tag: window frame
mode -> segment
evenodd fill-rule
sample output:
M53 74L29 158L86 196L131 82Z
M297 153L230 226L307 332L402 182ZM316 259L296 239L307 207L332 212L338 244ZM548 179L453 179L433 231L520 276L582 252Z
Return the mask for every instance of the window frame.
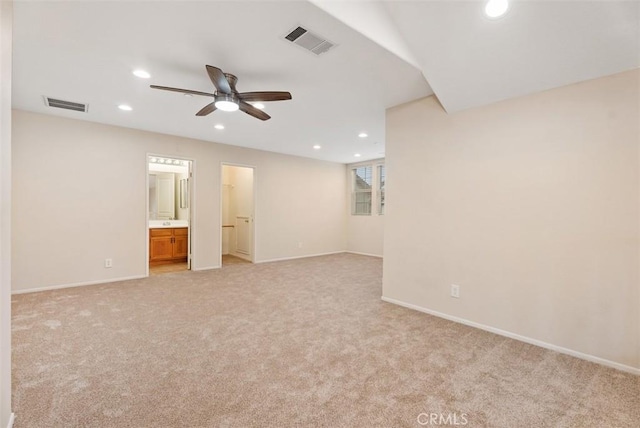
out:
M386 164L384 159L377 159L369 161L351 164L348 165L350 198L350 216L383 216L385 211L386 175ZM357 171L362 168L370 168L370 189L357 189L356 181ZM356 205L363 202L357 200L358 195L368 194L370 199L368 212L357 212ZM380 181L383 176L384 181ZM365 183L366 181L366 173L365 175Z
M380 162L376 164L376 207L377 215L382 216L385 214L385 210L386 176L386 166L384 162Z
M358 216L371 216L373 212L374 200L373 202L374 196L373 188L374 176L373 177L374 169L372 164L359 164L351 167L351 215ZM358 170L369 168L369 179L372 183L367 183L369 185L369 189L358 189L356 182L358 176L366 183L366 173L364 179L358 175ZM368 205L368 210L362 211L358 211L357 206L364 203ZM369 195L368 201L358 201L358 195L363 195L366 199L366 195Z

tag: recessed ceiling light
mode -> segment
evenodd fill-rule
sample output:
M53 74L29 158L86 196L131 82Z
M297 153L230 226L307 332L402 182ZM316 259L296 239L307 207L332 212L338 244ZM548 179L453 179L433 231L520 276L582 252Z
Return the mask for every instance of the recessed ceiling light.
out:
M133 74L138 77L141 78L147 79L151 77L151 76L147 71L139 69L133 71Z
M355 156L353 157L361 157L361 154L357 153L353 155Z
M221 130L225 129L224 125L220 124L217 124L213 127L219 130Z
M493 18L497 18L503 16L507 11L509 7L509 4L508 0L489 0L485 7L485 13L488 17Z
M132 107L129 107L131 106L124 104L122 104L118 106L118 108L124 111L132 111Z
M184 97L191 97L194 95L186 93L182 95L186 96Z
M358 134L358 137L363 138L365 138L369 135L363 132L362 132Z
M265 105L261 103L257 102L252 104L254 105L253 106L258 109L262 109L261 110L265 108Z
M321 146L316 144L316 145L313 146L313 149L317 150L321 149Z

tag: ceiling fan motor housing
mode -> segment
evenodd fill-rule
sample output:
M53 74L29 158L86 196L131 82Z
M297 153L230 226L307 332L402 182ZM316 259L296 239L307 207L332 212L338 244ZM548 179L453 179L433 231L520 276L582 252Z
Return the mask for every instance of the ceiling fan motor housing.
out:
M237 80L238 80L236 76L230 73L224 73L225 76L233 93L237 93L236 86Z

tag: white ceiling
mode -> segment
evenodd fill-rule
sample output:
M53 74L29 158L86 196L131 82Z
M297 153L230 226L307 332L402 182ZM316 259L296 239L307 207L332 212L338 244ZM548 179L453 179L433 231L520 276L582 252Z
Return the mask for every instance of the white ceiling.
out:
M488 19L483 14L484 2L387 2L386 6L393 20L402 33L424 74L445 109L450 113L632 69L640 66L640 1L522 1L512 0L508 13L499 19Z
M631 69L640 66L639 9L638 1L512 1L508 15L493 21L481 14L484 2L432 1L336 2L316 1L259 1L141 2L15 1L14 6L13 105L19 109L344 163L384 157L384 109L434 93L448 113ZM194 114L212 99L149 89L150 83L213 93L214 89L206 74L204 64L214 65L238 76L238 91L283 90L292 92L293 100L268 103L266 110L273 118L265 123L240 112L228 113L217 111L203 118ZM320 57L306 51L282 38L299 24L339 45ZM88 114L45 107L44 95L89 104ZM148 70L153 77L145 81L130 74L136 67ZM130 113L116 109L122 102L134 107ZM370 135L365 140L356 136L362 130ZM225 125L223 132L213 128L218 122ZM312 150L314 144L322 144L322 150Z
M431 94L430 88L418 70L308 2L244 2L18 2L14 4L14 43L13 104L20 109L176 135L345 163L383 157L385 134L384 122L385 108ZM196 117L195 113L212 100L205 97L186 97L182 94L150 89L150 84L213 92L214 88L205 71L206 63L237 75L239 92L267 90L291 91L293 100L268 103L265 111L273 117L265 123L241 112L227 113L218 110L205 117ZM300 24L340 45L320 57L284 40L284 35ZM43 95L90 104L88 114L49 108L44 105ZM136 67L148 70L153 78L144 80L131 75ZM134 111L124 112L116 108L121 103L128 103ZM216 123L224 123L225 131L213 129ZM370 135L365 139L357 138L361 130ZM321 144L322 150L314 151L313 144Z

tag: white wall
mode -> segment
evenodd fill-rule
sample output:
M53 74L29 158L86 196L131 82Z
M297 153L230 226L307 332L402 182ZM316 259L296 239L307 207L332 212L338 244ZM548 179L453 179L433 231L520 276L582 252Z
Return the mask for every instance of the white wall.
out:
M370 216L349 216L347 224L348 236L347 251L355 253L379 257L383 257L384 237L384 216L375 214Z
M11 186L12 174L11 160L12 138L11 84L12 80L12 21L13 5L12 1L4 1L0 2L0 169L0 427L7 427L11 418L11 295L11 264L12 260L11 247Z
M347 192L347 251L362 254L382 257L384 244L384 215L378 215L377 208L378 195L374 191L372 213L370 216L364 215L351 215L352 169L359 166L368 165L373 165L373 182L378 183L378 176L377 165L385 163L384 158L375 160L350 164L346 166Z
M433 96L388 110L386 161L389 178L385 233L383 294L384 298L509 332L591 358L598 358L640 374L640 185L640 89L640 70L633 71L448 115ZM459 300L449 296L450 283L462 287Z
M259 172L256 209L256 261L302 256L343 251L346 247L344 178L344 165L99 124L14 110L13 197L13 290L17 291L143 276L146 269L146 174L147 152L172 157L194 159L194 217L192 221L193 269L219 268L220 252L220 168L222 162L255 165ZM103 268L105 258L113 258L113 268ZM303 248L298 248L298 241L306 242Z

